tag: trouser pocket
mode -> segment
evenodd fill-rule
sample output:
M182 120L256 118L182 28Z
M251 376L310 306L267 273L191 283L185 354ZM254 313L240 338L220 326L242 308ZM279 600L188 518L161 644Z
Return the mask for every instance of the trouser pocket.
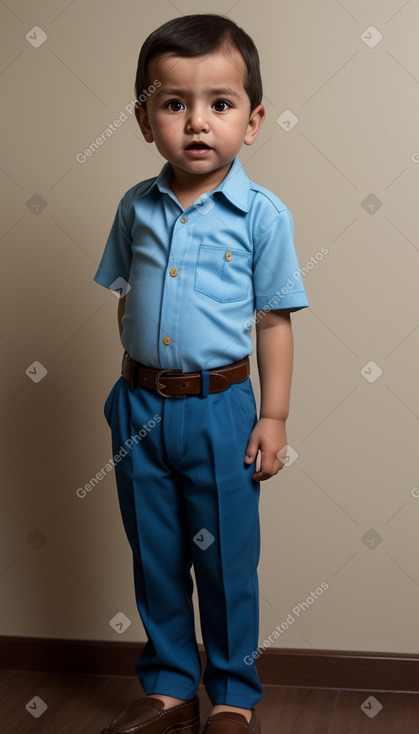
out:
M110 427L111 421L112 409L114 401L115 394L118 384L119 386L120 381L124 379L123 377L120 377L114 385L111 390L105 402L104 407L104 414L107 422Z

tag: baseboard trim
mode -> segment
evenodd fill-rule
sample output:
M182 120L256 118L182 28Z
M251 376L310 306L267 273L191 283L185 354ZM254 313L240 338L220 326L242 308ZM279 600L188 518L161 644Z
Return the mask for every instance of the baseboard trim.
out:
M293 649L271 649L263 651L256 662L262 684L296 687L406 692L419 692L419 656L405 654ZM73 674L120 676L135 676L135 663L143 644L118 642L18 637L0 637L0 669L5 670L19 670ZM205 663L205 654L202 650L203 665Z

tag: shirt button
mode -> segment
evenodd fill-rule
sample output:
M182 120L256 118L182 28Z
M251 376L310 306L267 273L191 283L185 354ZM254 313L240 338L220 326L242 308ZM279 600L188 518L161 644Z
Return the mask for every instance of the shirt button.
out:
M233 256L232 257L232 253L228 251L227 253L226 251L225 257L226 261L231 261Z
M167 336L163 338L163 342L165 345L169 345L171 342L171 338Z
M188 217L182 217L180 221L182 222L180 223L186 223L188 221Z
M177 270L176 268L172 268L170 271L170 276L175 277L177 274Z

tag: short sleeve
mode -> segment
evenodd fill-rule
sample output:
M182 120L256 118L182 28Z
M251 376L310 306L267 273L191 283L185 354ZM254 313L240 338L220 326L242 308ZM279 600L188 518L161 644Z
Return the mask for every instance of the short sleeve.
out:
M127 224L125 210L126 204L125 197L120 202L117 211L108 239L105 246L104 252L94 279L97 283L107 288L117 291L122 295L126 295L131 265L132 253L132 243Z
M272 204L269 208L269 217L259 217L259 225L254 235L254 268L253 277L254 283L255 305L256 310L286 309L290 311L294 311L307 307L308 302L294 245L294 229L291 213L285 208L279 211Z

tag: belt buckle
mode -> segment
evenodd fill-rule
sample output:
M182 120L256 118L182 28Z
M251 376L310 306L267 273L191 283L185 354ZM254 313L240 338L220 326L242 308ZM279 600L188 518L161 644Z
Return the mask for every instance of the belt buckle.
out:
M182 374L182 370L167 370L163 369L158 372L155 377L155 388L158 394L163 397L172 398L185 398L187 395L169 395L162 391L168 386L163 385L160 380L162 375L173 374Z

